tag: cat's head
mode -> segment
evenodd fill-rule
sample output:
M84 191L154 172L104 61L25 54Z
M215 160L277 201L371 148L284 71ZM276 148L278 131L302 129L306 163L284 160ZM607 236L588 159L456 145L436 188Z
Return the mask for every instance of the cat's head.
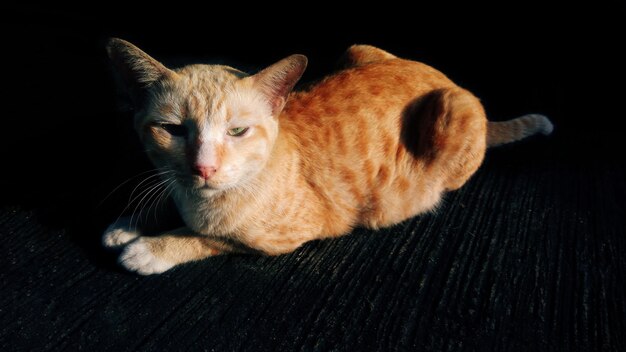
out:
M253 178L261 172L269 159L278 133L278 118L292 89L306 68L307 58L301 55L292 55L282 60L254 75L248 75L231 67L216 65L193 65L173 70L166 67L133 45L120 39L110 39L107 48L109 55L132 99L135 109L135 127L155 167L172 172L180 186L204 191L208 194L236 187Z

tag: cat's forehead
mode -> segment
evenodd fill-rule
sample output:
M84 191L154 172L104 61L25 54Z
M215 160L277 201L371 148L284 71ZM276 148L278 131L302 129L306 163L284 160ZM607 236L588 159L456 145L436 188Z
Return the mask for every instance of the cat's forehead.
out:
M230 66L216 65L190 65L176 70L178 77L178 84L190 88L194 88L198 90L212 91L220 88L224 88L232 85L248 75Z
M249 75L231 67L216 65L192 65L176 70L177 76L176 80L167 83L154 101L157 112L163 115L176 115L180 118L188 118L200 120L208 118L218 119L229 118L228 112L235 110L240 110L244 102L250 102L255 94L249 90L249 85L243 84L242 79Z

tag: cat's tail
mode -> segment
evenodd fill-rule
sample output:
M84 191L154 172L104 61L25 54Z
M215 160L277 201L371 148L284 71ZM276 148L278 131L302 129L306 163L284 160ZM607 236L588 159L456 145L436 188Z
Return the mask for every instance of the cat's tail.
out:
M517 141L530 136L540 133L544 135L548 135L552 133L554 127L550 120L546 116L537 114L529 114L508 121L496 122L489 121L487 128L487 145L491 147Z

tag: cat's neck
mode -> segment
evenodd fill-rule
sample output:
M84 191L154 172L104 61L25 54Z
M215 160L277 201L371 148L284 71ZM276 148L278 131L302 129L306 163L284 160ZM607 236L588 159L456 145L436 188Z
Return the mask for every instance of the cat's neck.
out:
M294 163L297 163L297 156L295 152L293 136L285 129L280 128L270 156L266 165L260 172L255 179L257 186L261 187L274 194L276 189L282 187L289 183L280 183L287 181L287 179L295 175L289 171L294 168Z

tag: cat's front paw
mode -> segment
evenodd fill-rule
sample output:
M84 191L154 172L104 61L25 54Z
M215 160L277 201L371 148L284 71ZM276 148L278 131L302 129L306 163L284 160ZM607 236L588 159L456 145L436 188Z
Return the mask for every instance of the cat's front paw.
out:
M106 229L102 238L102 242L105 247L109 248L113 248L122 246L138 238L140 234L137 230L131 228L129 223L127 219L122 219L112 224Z
M168 270L175 265L155 256L145 239L140 239L127 245L122 252L119 258L119 263L127 269L143 275L148 275L161 273Z

